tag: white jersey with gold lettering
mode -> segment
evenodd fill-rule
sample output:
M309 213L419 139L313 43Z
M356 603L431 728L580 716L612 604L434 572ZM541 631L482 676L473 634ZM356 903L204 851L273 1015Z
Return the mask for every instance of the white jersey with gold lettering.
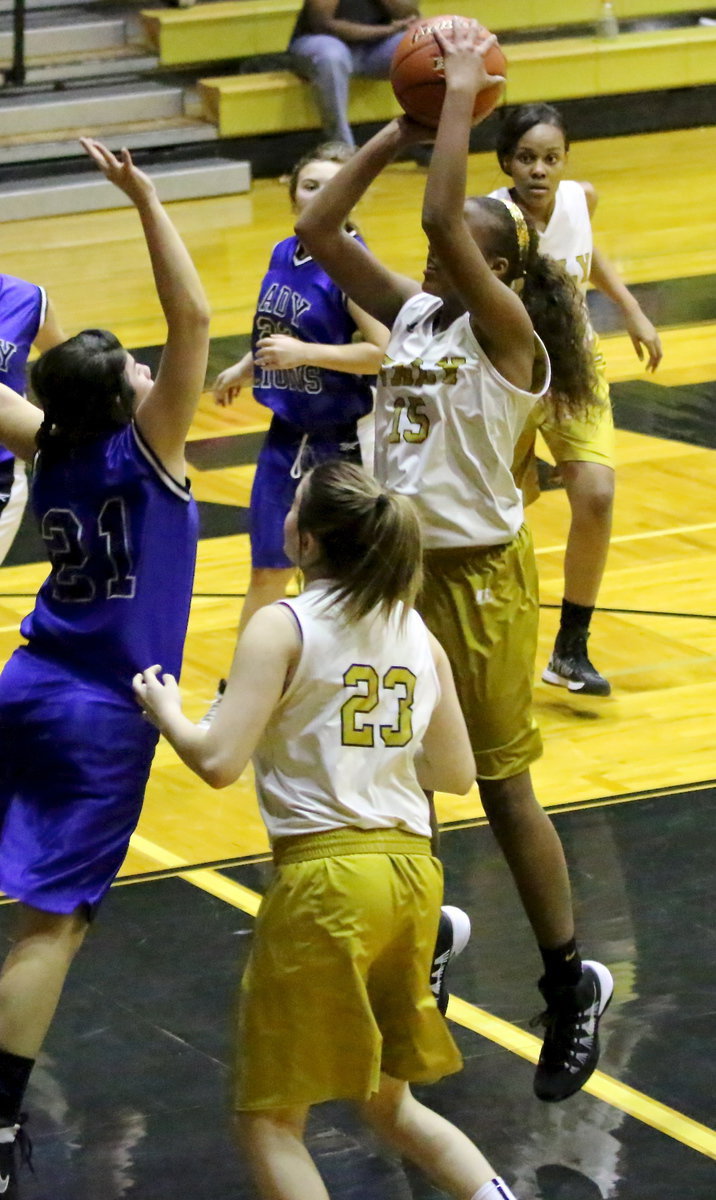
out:
M556 260L574 280L582 292L586 292L590 274L593 249L593 238L591 222L586 196L582 186L578 181L566 180L559 183L556 194L554 208L545 230L539 232L540 252ZM491 197L505 201L512 199L509 187L502 187L490 193Z
M271 839L352 827L363 829L395 828L430 837L428 800L418 782L414 762L440 693L427 629L416 611L398 604L389 618L376 611L360 620L346 623L325 582L317 581L296 598L282 601L293 613L302 635L302 651L297 670L272 716L253 757L259 806Z
M478 343L466 312L443 331L434 329L443 301L431 294L419 293L406 301L395 322L377 386L375 472L387 489L410 496L419 510L427 548L505 545L515 537L525 518L521 493L515 484L511 470L515 445L532 407L549 386L550 372L546 350L536 334L535 377L540 380L536 392L519 390L499 374Z

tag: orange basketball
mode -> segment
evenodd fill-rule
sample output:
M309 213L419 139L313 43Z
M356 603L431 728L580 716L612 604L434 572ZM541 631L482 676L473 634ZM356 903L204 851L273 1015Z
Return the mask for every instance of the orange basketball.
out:
M442 51L433 34L434 29L449 31L455 18L451 14L416 21L406 32L396 49L392 60L390 78L395 95L403 109L409 117L428 127L437 127L445 93L445 84ZM498 104L501 94L501 84L477 93L473 115L475 120L485 116ZM505 76L506 60L500 46L496 45L486 54L485 65L489 74ZM480 35L483 40L490 35L490 31L481 26Z

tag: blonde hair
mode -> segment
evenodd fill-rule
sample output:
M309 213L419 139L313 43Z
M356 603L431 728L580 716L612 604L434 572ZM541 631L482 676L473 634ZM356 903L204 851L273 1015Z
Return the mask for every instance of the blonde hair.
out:
M317 466L306 476L301 491L297 521L299 533L310 532L319 544L321 565L332 582L332 594L342 607L347 621L359 620L377 607L388 614L400 600L412 605L421 582L422 537L418 517L411 501L405 497L387 492L358 466L346 461L328 461Z

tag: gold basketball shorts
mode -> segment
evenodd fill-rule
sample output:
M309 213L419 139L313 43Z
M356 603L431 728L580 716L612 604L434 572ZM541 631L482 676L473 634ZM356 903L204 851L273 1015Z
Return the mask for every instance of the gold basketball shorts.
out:
M348 829L280 839L274 849L277 871L262 901L257 918L253 946L240 989L235 1067L235 1110L246 1111L310 1105L333 1099L367 1100L377 1091L381 1072L412 1083L429 1083L460 1069L463 1062L428 985L443 891L441 863L432 856L428 839L395 829L372 830Z
M533 681L537 644L539 609L537 570L530 531L524 525L512 542L498 547L430 550L424 554L424 582L416 607L448 655L476 761L478 779L507 779L519 774L542 754L541 737L532 712Z
M557 466L567 462L592 462L604 465L613 469L615 464L614 427L605 360L595 335L594 352L597 381L594 407L586 417L569 417L557 418L550 411L548 400L540 400L531 411L515 448L512 471L516 482L522 491L525 504L531 504L539 495L535 443L537 431L542 436Z

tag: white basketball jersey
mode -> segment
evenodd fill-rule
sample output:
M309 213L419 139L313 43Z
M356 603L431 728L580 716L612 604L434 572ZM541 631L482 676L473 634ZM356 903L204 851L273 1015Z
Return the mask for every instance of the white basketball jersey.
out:
M544 231L539 232L540 252L556 260L574 280L582 292L586 292L590 273L593 248L593 239L590 215L584 190L578 181L566 180L558 185L553 212ZM491 197L505 201L512 199L509 187L502 187L490 193Z
M549 364L544 346L537 337L536 376L540 378L539 390L533 393L517 389L499 374L477 342L467 312L444 330L434 329L443 301L432 295L420 293L406 301L395 322L377 386L375 472L388 490L410 496L419 510L427 548L477 547L506 544L516 536L524 520L522 494L515 484L511 470L515 445L532 407L549 386Z
M351 826L363 829L397 828L430 837L428 800L418 782L413 762L439 697L439 686L426 627L415 610L408 610L402 623L403 606L399 604L388 619L377 611L347 625L324 582L315 582L296 598L283 601L292 611L301 629L302 651L296 673L278 705L253 756L259 806L271 840L281 836L314 833Z

